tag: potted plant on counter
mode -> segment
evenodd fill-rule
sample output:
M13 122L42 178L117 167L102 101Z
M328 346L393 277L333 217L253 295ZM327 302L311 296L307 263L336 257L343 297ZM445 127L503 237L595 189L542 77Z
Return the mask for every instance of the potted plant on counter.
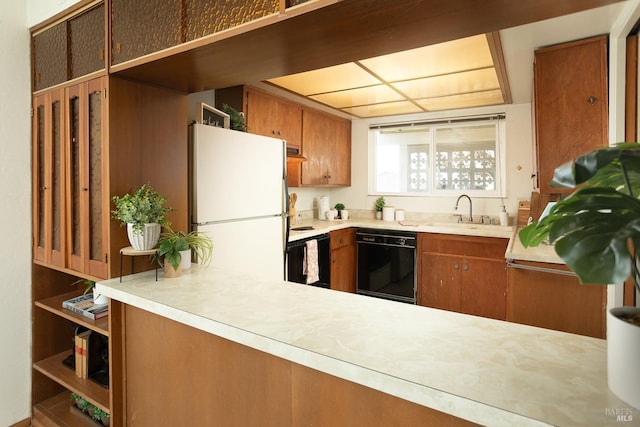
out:
M382 211L385 205L385 200L383 196L381 196L376 199L374 206L376 219L382 219Z
M342 218L342 212L345 208L345 205L342 203L337 203L334 207L334 208L336 211L336 218Z
M525 247L536 246L546 241L554 245L556 252L577 275L582 283L601 284L619 284L630 278L635 286L636 292L640 290L640 144L620 144L616 146L595 150L557 168L551 186L558 188L572 188L580 186L576 191L553 206L547 216L521 230L518 236ZM607 312L608 385L611 390L623 400L634 407L640 410L640 307L616 307Z
M117 208L112 211L113 217L121 221L122 224L127 226L127 230L130 243L135 250L148 250L154 248L158 241L161 230L161 226L167 226L171 223L166 219L166 214L172 210L170 207L166 206L166 199L152 188L149 184L145 184L132 194L126 194L122 197L114 196L112 200Z
M202 264L206 264L210 262L212 256L213 246L213 242L209 236L204 233L196 231L192 231L188 233L181 231L176 232L167 227L167 230L160 235L158 257L164 260L164 266L165 277L177 277L185 270L190 269L192 251L196 255L196 259Z

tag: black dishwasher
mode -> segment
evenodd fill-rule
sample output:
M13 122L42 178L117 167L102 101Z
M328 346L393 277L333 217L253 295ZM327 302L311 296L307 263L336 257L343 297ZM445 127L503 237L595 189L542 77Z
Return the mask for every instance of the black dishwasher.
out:
M325 233L320 235L309 238L292 241L287 244L287 257L286 261L287 267L287 280L293 282L298 283L307 284L307 278L304 267L306 249L308 240L317 240L318 256L319 280L308 285L326 288L330 287L330 279L329 238L329 234Z
M359 229L356 233L357 251L357 292L360 294L414 304L416 303L416 279L415 268L416 232L410 232L368 229Z

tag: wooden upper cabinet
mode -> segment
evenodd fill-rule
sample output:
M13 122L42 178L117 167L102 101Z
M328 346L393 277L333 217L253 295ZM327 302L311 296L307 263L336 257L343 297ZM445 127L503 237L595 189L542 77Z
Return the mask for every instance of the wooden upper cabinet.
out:
M65 150L64 137L65 131L63 89L52 89L33 98L33 129L32 168L33 176L32 180L33 240L33 260L65 268L65 203L66 197L65 188Z
M111 20L112 56L111 63L115 65L144 55L177 45L182 42L181 30L182 22L182 0L149 0L141 1L119 0L111 0Z
M541 193L559 193L559 189L553 189L549 185L556 167L571 160L577 156L597 148L608 145L607 128L608 113L607 76L607 37L605 35L540 49L535 52L534 74L538 183Z
M286 139L288 152L300 153L307 159L303 161L290 159L287 163L287 182L290 187L310 186L317 187L351 186L351 121L340 117L306 107L294 102L252 87L244 86L237 86L216 90L216 107L221 108L226 104L245 113L248 132L273 137Z
M300 154L301 149L302 127L302 108L298 105L275 96L260 91L248 89L245 93L245 107L244 109L248 131L255 134L284 139L287 144L287 149Z
M186 27L185 29L186 41L190 41L225 30L279 11L279 6L280 0L237 0L233 1L223 0L184 0L185 10L185 19Z
M106 64L105 41L105 7L103 3L73 17L68 20L69 46L69 58L70 78L73 79L105 68Z
M32 38L33 60L33 90L38 91L90 73L105 69L105 8L104 3L100 3L95 6L42 31L35 33Z
M33 35L32 40L32 48L33 54L32 58L33 80L33 89L37 91L66 81L68 77L67 60L67 22L62 22L37 34Z
M306 186L351 186L351 121L318 111L306 109L303 112L303 125L302 129L303 147L302 154L307 160L301 164L301 185Z
M279 11L279 0L245 0L232 2L224 0L148 0L142 1L120 0L112 0L111 18L112 22L112 64L114 65L228 29Z

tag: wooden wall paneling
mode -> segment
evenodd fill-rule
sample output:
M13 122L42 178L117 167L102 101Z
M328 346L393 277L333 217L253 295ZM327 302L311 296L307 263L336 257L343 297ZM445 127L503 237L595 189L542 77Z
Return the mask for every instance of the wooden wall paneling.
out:
M120 427L126 425L126 390L125 386L126 380L126 372L125 368L126 362L125 345L126 341L125 326L125 306L121 302L111 299L109 303L109 327L110 335L109 339L110 343L109 348L109 388L111 407L111 427Z
M114 77L111 77L109 83L109 163L110 167L109 182L110 199L115 195L121 196L147 183L167 198L167 203L175 209L168 217L175 230L188 230L188 126L187 95L178 92ZM119 275L119 249L129 245L125 230L118 221L112 219L110 225L110 241L111 278ZM136 260L136 272L141 268L153 268L152 263L142 267L144 260ZM130 273L130 263L124 266L126 274ZM115 207L110 202L110 210Z
M292 426L330 426L334 427L361 426L379 426L392 427L425 426L456 427L477 425L452 416L375 390L340 378L336 377L293 363L292 368L292 404Z
M131 306L126 306L126 411L127 425L235 425L239 426L262 425L286 426L291 425L291 414L290 410L291 392L290 362L275 357L226 340L207 333Z

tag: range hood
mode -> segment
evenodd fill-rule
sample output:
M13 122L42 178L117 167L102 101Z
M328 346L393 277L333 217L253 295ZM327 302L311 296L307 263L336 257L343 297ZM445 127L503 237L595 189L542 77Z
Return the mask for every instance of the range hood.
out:
M308 159L301 154L299 149L294 147L287 147L286 151L287 155L287 162L304 162Z

